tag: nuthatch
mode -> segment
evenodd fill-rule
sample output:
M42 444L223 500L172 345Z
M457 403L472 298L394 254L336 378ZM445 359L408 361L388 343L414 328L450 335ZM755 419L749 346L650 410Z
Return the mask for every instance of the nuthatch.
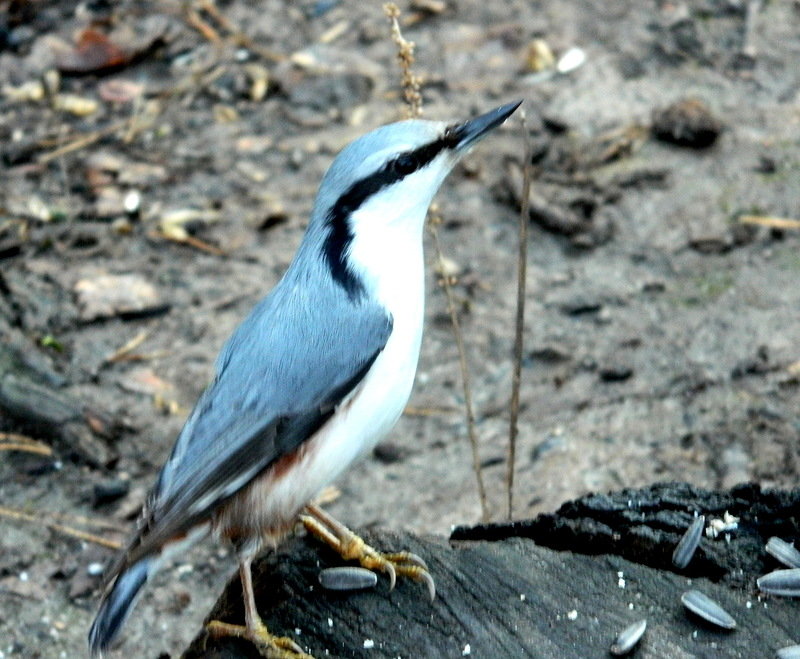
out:
M422 560L410 553L380 555L309 502L357 458L372 449L392 429L408 401L417 366L423 327L424 294L423 227L428 208L442 181L468 149L517 110L517 101L463 123L409 120L380 127L349 144L338 155L321 182L307 231L289 268L274 289L252 311L226 343L216 363L216 375L188 417L146 503L138 530L109 573L109 584L88 637L93 655L107 649L120 631L142 587L166 558L211 533L231 543L239 556L247 625L241 635L288 653L300 650L288 639L270 636L256 611L249 564L264 546L274 546L289 532L299 517L318 535L367 567L405 575L426 582L433 593L433 582Z

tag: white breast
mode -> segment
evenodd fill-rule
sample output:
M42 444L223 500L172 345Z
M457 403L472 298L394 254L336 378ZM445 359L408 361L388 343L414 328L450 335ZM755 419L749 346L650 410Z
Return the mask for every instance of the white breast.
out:
M367 294L378 300L393 317L392 331L386 345L357 389L341 404L332 418L305 444L298 463L280 475L268 476L252 494L259 497L258 505L251 508L261 518L252 522L262 527L293 519L300 509L324 487L336 480L354 460L371 449L388 434L399 418L410 396L419 357L424 315L424 269L422 245L422 228L427 205L409 222L386 223L368 215L377 210L368 205L359 211L360 228L349 255L367 289Z

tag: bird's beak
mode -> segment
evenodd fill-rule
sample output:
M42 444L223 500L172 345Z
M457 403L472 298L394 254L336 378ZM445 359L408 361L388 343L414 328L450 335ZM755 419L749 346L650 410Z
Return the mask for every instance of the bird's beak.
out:
M477 142L492 130L504 122L521 104L522 100L501 106L482 115L451 128L452 134L455 139L455 152L462 152Z

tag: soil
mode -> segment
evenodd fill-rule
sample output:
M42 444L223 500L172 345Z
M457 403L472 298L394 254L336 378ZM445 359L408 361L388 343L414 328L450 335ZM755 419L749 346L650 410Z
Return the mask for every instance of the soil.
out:
M212 374L215 355L234 326L278 279L302 236L317 184L337 151L355 136L400 117L399 70L379 2L159 2L74 2L0 1L0 127L3 175L0 184L0 332L32 362L64 380L63 392L118 421L122 427L103 466L72 459L62 440L51 457L0 450L0 657L81 657L99 592L98 566L110 558L110 550L47 526L52 520L121 541L188 411ZM522 98L535 162L530 234L514 518L530 517L583 494L677 479L714 490L749 480L773 488L797 485L800 394L799 235L791 223L743 224L741 217L798 218L800 193L800 6L795 2L700 1L696 2L419 2L406 12L405 34L415 44L426 118L462 120L506 102ZM453 172L438 196L443 249L453 271L475 405L480 452L492 519L503 520L517 266L520 165L527 140L516 118L487 139ZM346 475L330 511L351 524L447 535L453 525L478 522L481 516L464 413L457 351L428 240L427 328L410 410L383 446ZM205 544L162 572L130 618L118 656L176 656L192 637L235 566L226 549ZM558 58L577 46L587 58L566 73L533 71L531 41L544 39ZM0 419L6 432L31 432L7 411ZM4 508L30 513L42 523L10 518ZM134 338L140 341L120 358L108 359ZM48 91L31 92L42 79Z

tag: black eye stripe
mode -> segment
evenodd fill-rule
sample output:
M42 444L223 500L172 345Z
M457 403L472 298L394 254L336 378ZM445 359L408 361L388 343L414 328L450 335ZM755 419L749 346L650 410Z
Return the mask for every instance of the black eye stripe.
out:
M420 166L417 159L412 152L411 153L401 154L389 163L392 171L400 175L406 176L420 168Z
M352 184L337 200L329 210L327 221L329 232L324 244L325 257L333 277L348 293L352 297L359 297L363 292L363 286L356 275L348 269L345 256L354 236L348 221L349 216L375 194L430 164L443 150L457 147L459 139L457 133L458 125L447 127L441 137L425 145L400 154L386 163L382 168Z

